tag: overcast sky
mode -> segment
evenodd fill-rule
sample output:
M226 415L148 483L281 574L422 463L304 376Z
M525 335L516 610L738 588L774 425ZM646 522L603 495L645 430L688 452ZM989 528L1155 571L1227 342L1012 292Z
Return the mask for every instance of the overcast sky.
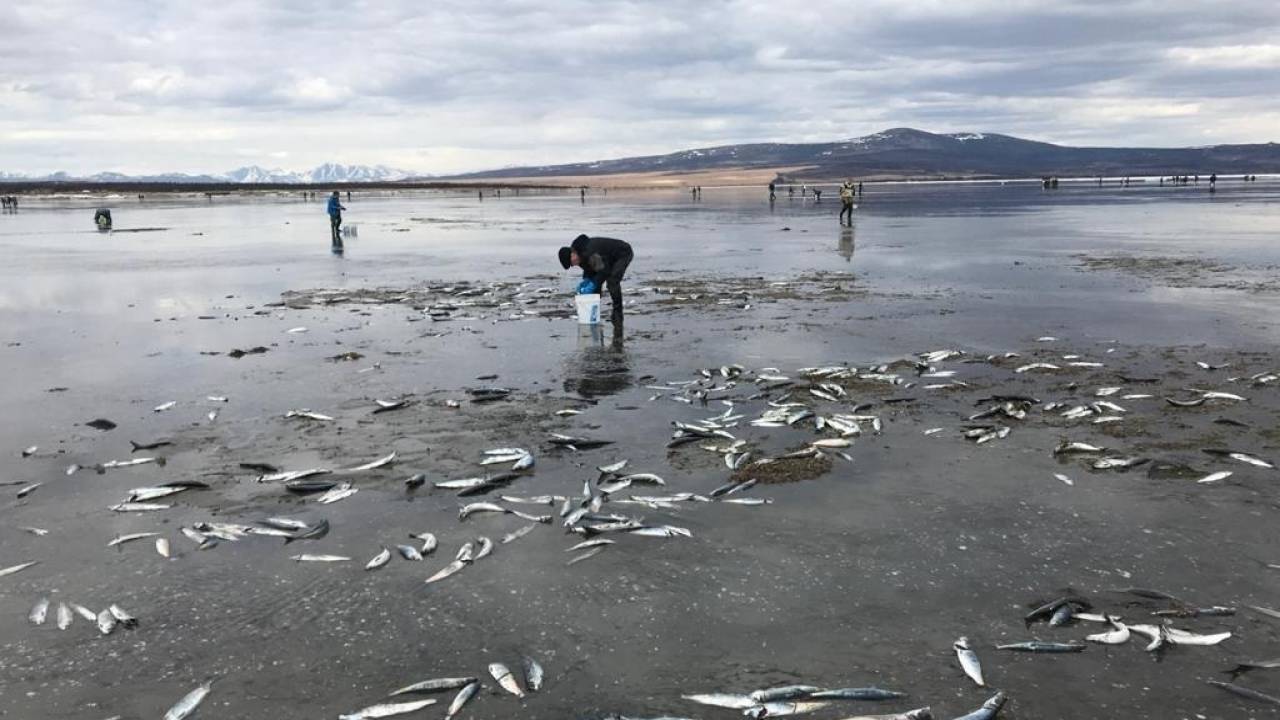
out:
M431 0L345 2L266 0L13 0L0 14L0 172L219 172L250 164L301 170L328 161L385 165L431 173L590 160L739 142L833 140L905 125L937 132L988 131L1068 144L1173 146L1280 140L1280 0L1187 1L1183 0L929 0L614 2L606 0Z

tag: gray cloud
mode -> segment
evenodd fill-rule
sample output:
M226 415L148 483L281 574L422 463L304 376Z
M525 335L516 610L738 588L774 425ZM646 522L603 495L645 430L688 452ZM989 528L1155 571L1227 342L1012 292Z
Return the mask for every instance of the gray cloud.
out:
M0 171L219 171L250 162L299 168L325 161L379 163L438 173L516 164L569 162L735 142L828 140L904 125L939 131L992 131L1075 144L1178 145L1272 140L1280 121L1280 6L1272 0L1242 0L1207 11L1199 0L1068 0L1051 4L1021 0L927 0L642 2L497 0L486 2L324 2L223 0L217 3L164 3L151 0L19 0L9 8L0 51Z

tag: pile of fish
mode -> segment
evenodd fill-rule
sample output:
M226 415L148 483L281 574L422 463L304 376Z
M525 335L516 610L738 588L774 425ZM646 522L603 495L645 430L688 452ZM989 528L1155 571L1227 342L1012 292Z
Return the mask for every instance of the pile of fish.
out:
M397 698L408 695L425 695L458 690L445 713L446 720L453 718L483 689L480 680L473 676L433 678L390 691L387 698ZM505 664L498 662L491 663L488 667L488 672L502 689L522 700L527 694L541 690L544 679L544 669L534 658L524 657L522 663L524 680L523 687L513 671ZM339 715L339 720L369 720L411 713L437 703L434 697L411 701L393 700L370 706L352 713Z
M827 689L811 685L787 685L754 690L748 693L704 693L684 695L683 699L699 704L741 711L744 716L758 720L762 718L798 715L831 709L849 702L875 702L899 700L908 696L904 693L872 687L850 687ZM841 714L849 720L933 720L929 706L889 714L848 716ZM958 720L989 720L995 717L1006 702L1006 696L1001 691L981 706ZM621 720L624 716L613 716Z
M85 620L96 626L102 635L110 635L119 627L131 629L138 625L138 620L115 603L98 612L76 603L59 602L56 608L56 624L59 630L67 630L73 623L75 615L79 615ZM40 598L27 616L31 623L37 626L44 625L48 617L52 602L47 598Z

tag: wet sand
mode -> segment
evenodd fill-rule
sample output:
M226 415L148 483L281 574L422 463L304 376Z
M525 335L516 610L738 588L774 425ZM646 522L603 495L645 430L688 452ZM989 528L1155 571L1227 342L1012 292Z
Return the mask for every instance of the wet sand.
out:
M117 225L169 230L104 236L87 231L91 204L25 201L20 215L0 217L0 242L12 263L4 272L0 445L11 449L0 513L0 568L37 559L41 564L0 580L0 716L57 718L156 717L205 678L217 679L197 717L329 717L380 702L388 691L432 676L477 675L486 686L460 717L740 717L737 711L693 705L679 696L796 682L835 687L876 685L910 694L900 702L846 703L810 716L820 720L931 705L936 717L958 717L991 695L964 677L950 644L968 635L983 662L989 686L1009 692L1008 718L1271 717L1276 711L1206 685L1240 660L1280 656L1280 622L1245 608L1280 606L1280 555L1274 534L1280 473L1202 452L1225 447L1280 461L1277 382L1248 379L1275 367L1274 291L1263 281L1279 258L1277 188L1262 182L1248 192L1203 194L982 187L892 188L864 197L852 232L836 228L837 203L776 203L773 212L746 191L707 191L701 204L673 192L576 199L554 194L476 201L434 193L355 198L347 221L360 225L343 258L328 256L322 205L284 200L181 201L116 210ZM787 396L818 411L873 414L883 423L798 476L743 492L770 505L682 502L671 510L608 503L604 509L690 529L693 538L622 537L597 557L566 567L578 536L544 524L438 584L423 584L466 540L499 538L529 523L509 515L481 514L459 522L455 492L403 487L414 472L434 481L479 475L483 449L515 445L535 452L536 468L496 495L574 495L613 460L666 478L667 489L636 486L618 494L708 493L736 474L700 442L667 449L673 422L692 423L733 410L746 416L730 431L758 457L776 456L826 436L807 421L779 429L746 424ZM1174 620L1184 630L1234 633L1221 645L1144 653L1141 640L1073 655L1019 655L992 646L1029 639L1078 641L1101 625L1023 626L1029 608L1071 592L1136 624L1171 604L1117 592L1126 587L1156 588L1198 606L1236 606L1236 616ZM555 271L553 249L581 231L624 237L636 246L625 333L582 331L566 314L573 277ZM396 451L395 464L348 477L361 491L331 506L291 494L239 465L258 461L290 470L355 466ZM178 529L203 521L249 523L278 515L331 522L326 538L289 544L258 536L200 551ZM65 632L25 619L39 597L132 611L141 625L105 637L80 618ZM811 395L802 367L891 365L900 381L852 380L836 403ZM535 656L548 671L544 688L520 702L497 687L485 667ZM212 486L159 501L175 507L155 513L111 513L129 488L193 479ZM361 568L377 552L430 530L441 547L420 564L398 558L376 573ZM1089 457L1053 454L1064 439L1151 461L1126 472L1092 470ZM130 458L130 443L165 439L164 464L64 474L67 467ZM993 394L1036 397L1026 417L969 420ZM1063 418L1066 409L1104 399L1126 408L1115 424ZM163 532L175 554L162 559L146 540L106 549L115 535ZM615 442L578 453L547 444L553 431ZM921 377L917 353L947 348L966 354L930 364L950 377ZM1195 397L1194 388L1247 396L1181 409L1163 400ZM961 434L975 422L1009 426L1008 436L978 445ZM1239 684L1280 695L1280 677L1265 669L1243 675ZM473 403L467 388L510 387L508 400ZM351 556L344 564L294 563L297 552ZM410 399L402 410L373 414L377 400ZM771 367L796 385L751 381ZM730 387L719 368L737 364L749 370ZM282 417L305 407L334 421ZM1214 485L1195 481L1219 469L1235 473ZM84 425L96 417L119 424L106 433ZM1062 369L1016 371L1039 361ZM559 508L509 505L539 515ZM442 716L441 704L408 717ZM231 349L267 348L235 360Z

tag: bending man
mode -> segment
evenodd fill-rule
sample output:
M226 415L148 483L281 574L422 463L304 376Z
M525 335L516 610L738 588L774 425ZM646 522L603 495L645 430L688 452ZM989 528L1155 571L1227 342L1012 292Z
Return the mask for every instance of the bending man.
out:
M629 244L616 238L592 237L582 234L573 240L571 246L559 248L559 260L564 268L582 267L584 281L589 281L596 292L607 284L612 306L612 321L619 325L623 319L623 304L621 281L633 257L633 250Z

